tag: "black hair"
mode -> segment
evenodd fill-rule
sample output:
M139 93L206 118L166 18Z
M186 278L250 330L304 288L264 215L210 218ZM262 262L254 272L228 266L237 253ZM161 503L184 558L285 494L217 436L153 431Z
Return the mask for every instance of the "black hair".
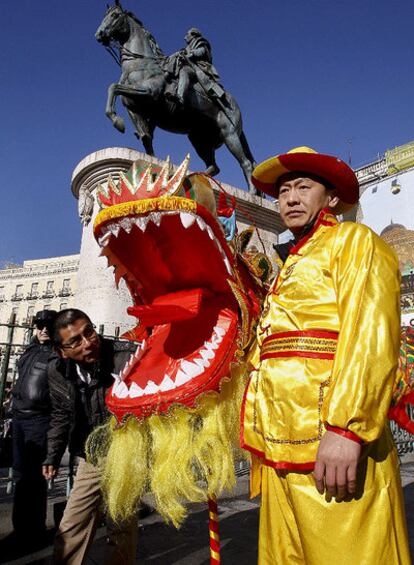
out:
M53 343L58 346L61 344L60 330L74 323L75 321L83 319L91 323L89 316L84 312L78 309L73 308L69 308L63 310L59 312L54 321L53 327L52 338Z
M316 174L303 171L291 171L285 173L278 178L276 182L276 192L278 193L281 185L284 180L290 180L301 177L305 178L309 178L321 184L328 190L335 190L336 188L326 179Z

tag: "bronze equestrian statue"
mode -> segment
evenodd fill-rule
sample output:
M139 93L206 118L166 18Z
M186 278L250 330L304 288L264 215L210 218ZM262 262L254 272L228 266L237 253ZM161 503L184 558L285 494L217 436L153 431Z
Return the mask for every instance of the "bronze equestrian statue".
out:
M119 95L135 127L135 134L141 141L147 154L154 155L153 144L153 134L156 126L170 132L187 134L197 153L207 166L206 173L213 176L220 172L215 159L215 151L224 143L240 164L250 191L256 193L250 179L255 163L243 130L241 113L235 98L219 84L219 76L212 63L211 46L195 27L186 34L186 48L168 57L164 54L152 35L134 14L122 8L117 0L115 5L109 7L95 35L96 39L105 46L118 61L122 70L119 82L111 84L108 90L106 114L121 133L125 131L124 120L116 114L115 103ZM119 48L119 56L114 47L115 43Z

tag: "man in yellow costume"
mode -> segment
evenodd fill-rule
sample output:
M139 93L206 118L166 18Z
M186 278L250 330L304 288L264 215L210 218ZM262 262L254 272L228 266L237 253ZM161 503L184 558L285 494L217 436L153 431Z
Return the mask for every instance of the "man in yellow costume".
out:
M399 277L397 260L390 248L367 227L353 222L339 223L336 217L354 206L359 198L358 182L351 168L339 159L302 147L264 161L253 171L253 181L257 188L278 198L281 218L294 236L294 241L279 247L280 271L267 296L257 333L257 345L251 357L252 372L243 403L241 440L243 447L252 453L251 495L262 495L259 537L259 563L269 565L387 565L410 564L403 500L396 453L387 423L387 418L397 366L400 340Z

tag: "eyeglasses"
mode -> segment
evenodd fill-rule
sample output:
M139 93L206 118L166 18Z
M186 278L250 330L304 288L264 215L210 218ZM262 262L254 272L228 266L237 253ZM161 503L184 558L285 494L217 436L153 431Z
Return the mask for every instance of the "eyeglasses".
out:
M77 335L70 339L68 343L59 345L63 349L70 349L74 350L82 346L84 340L90 343L96 342L99 338L94 325L89 325L85 327L85 328L82 334Z

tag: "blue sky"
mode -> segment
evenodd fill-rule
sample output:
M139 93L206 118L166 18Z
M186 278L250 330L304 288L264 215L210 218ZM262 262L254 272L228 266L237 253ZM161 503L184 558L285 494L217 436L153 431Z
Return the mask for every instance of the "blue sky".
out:
M191 27L198 26L212 44L214 61L226 88L234 94L242 109L246 134L257 161L299 145L310 145L319 151L333 153L347 160L351 138L353 165L358 166L386 150L414 139L414 79L412 29L414 18L413 1L351 0L344 2L328 0L207 0L196 2L190 0L147 2L124 0L124 7L134 11L156 38L167 55L184 46L184 33ZM71 173L78 162L89 153L107 146L127 146L141 150L127 121L127 132L123 136L113 128L104 113L107 86L119 78L119 69L104 49L94 40L94 33L105 12L106 2L98 0L74 0L70 2L21 0L2 4L1 86L0 173L2 201L1 214L0 263L79 252L80 232L76 202L70 192ZM164 159L169 153L175 162L180 162L189 150L192 156L191 169L196 170L202 167L186 137L156 130L155 147L157 156ZM216 157L221 170L220 180L244 187L242 173L226 149L220 149Z

